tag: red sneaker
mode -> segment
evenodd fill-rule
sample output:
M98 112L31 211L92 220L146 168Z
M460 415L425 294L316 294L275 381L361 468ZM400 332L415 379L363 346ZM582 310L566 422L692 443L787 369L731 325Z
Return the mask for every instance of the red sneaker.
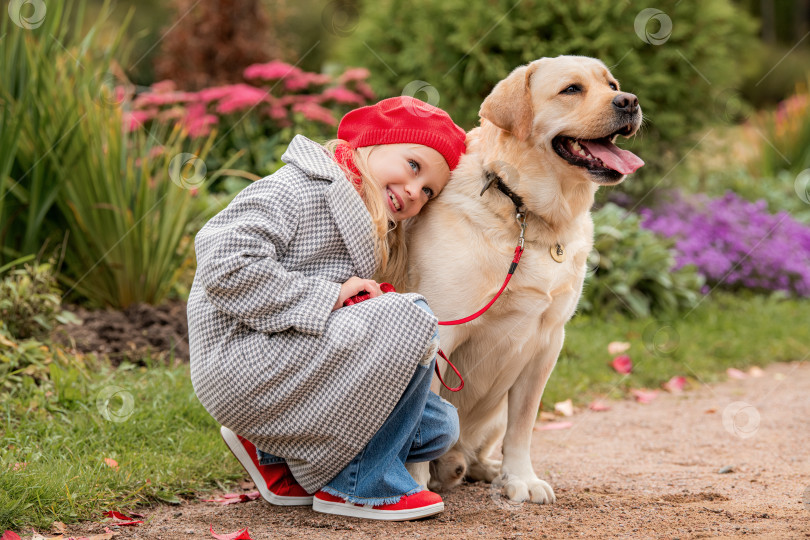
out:
M269 465L260 465L256 453L256 447L249 441L222 425L220 430L223 440L254 482L263 498L272 504L285 506L312 505L313 497L306 492L296 481L286 463L281 463Z
M437 494L427 490L423 490L419 492L402 498L396 503L377 506L354 504L321 490L314 495L313 508L317 512L370 519L394 521L402 521L422 518L441 513L444 509L444 504L441 497Z

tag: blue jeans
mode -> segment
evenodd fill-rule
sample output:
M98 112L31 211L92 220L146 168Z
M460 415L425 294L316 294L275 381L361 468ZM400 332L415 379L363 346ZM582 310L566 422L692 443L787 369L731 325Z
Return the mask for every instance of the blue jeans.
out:
M377 505L396 503L404 496L419 492L422 488L417 484L404 466L405 462L422 462L436 459L452 448L459 436L458 414L454 406L431 391L430 387L436 356L426 365L419 364L408 386L389 417L360 453L322 489L326 492L355 503ZM284 462L282 458L257 450L260 465ZM417 299L416 304L427 311L433 313L424 301ZM432 339L439 339L437 331Z

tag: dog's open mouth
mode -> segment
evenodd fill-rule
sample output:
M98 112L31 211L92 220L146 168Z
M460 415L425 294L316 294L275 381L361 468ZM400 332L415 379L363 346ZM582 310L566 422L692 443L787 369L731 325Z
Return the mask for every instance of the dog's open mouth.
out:
M597 177L606 181L613 181L618 180L623 176L632 173L645 164L642 160L630 151L618 148L613 141L618 134L626 135L633 131L631 126L626 126L606 137L595 139L577 139L562 135L556 136L552 141L552 145L557 154L572 165L586 168L590 172Z

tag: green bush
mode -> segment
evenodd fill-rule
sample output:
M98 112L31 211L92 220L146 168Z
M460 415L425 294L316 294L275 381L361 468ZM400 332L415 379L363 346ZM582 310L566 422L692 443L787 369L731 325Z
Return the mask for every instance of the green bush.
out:
M0 284L0 399L19 398L17 405L24 410L36 409L40 406L53 407L68 404L82 388L87 376L87 364L83 355L65 352L62 347L51 345L49 338L50 332L56 324L81 324L80 320L70 312L62 309L52 261L46 263L24 264L23 268L14 267L5 274ZM7 269L8 265L0 269L0 273Z
M463 0L368 0L363 3L358 29L343 43L342 58L351 65L364 65L372 70L371 84L382 98L401 94L412 81L423 81L436 89L439 103L430 92L419 91L417 95L447 110L466 130L475 125L480 104L493 87L514 68L538 58L567 54L593 56L603 60L625 89L638 95L646 118L645 125L635 139L622 144L647 161L640 177L626 188L637 194L646 192L695 142L688 136L713 120L727 121L729 99L737 99L736 90L746 70L746 59L757 46L754 20L728 0L705 2L667 0L636 2L597 0L586 2L561 2L550 0L492 0L488 2ZM638 36L634 27L644 8L658 8L672 21L671 35L660 46L648 43ZM667 32L658 26L658 18L649 20L645 30L653 36ZM416 82L409 91L424 85Z
M694 306L698 300L700 290L704 283L702 278L691 265L674 272L675 259L671 251L674 241L662 239L652 232L640 227L640 219L638 215L627 212L615 204L609 203L593 213L595 242L594 250L588 258L589 269L579 306L580 312L603 315L619 311L635 317L654 315L673 316Z
M56 324L75 323L81 322L72 313L61 309L60 291L56 284L55 274L52 268L52 263L40 263L33 266L25 263L24 268L11 269L0 283L0 328L5 328L11 336L21 339L35 338L40 339L44 338Z
M794 94L797 87L805 84L810 68L810 50L804 47L794 48L795 42L787 46L768 45L764 47L762 51L754 56L756 69L751 72L741 86L741 96L758 108L762 108L772 106Z

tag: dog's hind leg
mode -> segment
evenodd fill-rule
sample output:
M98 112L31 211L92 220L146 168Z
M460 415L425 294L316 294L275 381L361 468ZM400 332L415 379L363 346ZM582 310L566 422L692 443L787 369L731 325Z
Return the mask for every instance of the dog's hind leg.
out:
M507 395L504 398L498 406L498 412L491 420L482 444L468 465L467 476L472 480L490 483L501 474L501 467L502 463L500 459L493 459L491 455L498 447L502 442L506 431L507 415Z
M438 459L430 462L430 481L428 487L434 491L444 491L452 488L461 483L465 475L467 468L467 461L463 452L456 446Z

